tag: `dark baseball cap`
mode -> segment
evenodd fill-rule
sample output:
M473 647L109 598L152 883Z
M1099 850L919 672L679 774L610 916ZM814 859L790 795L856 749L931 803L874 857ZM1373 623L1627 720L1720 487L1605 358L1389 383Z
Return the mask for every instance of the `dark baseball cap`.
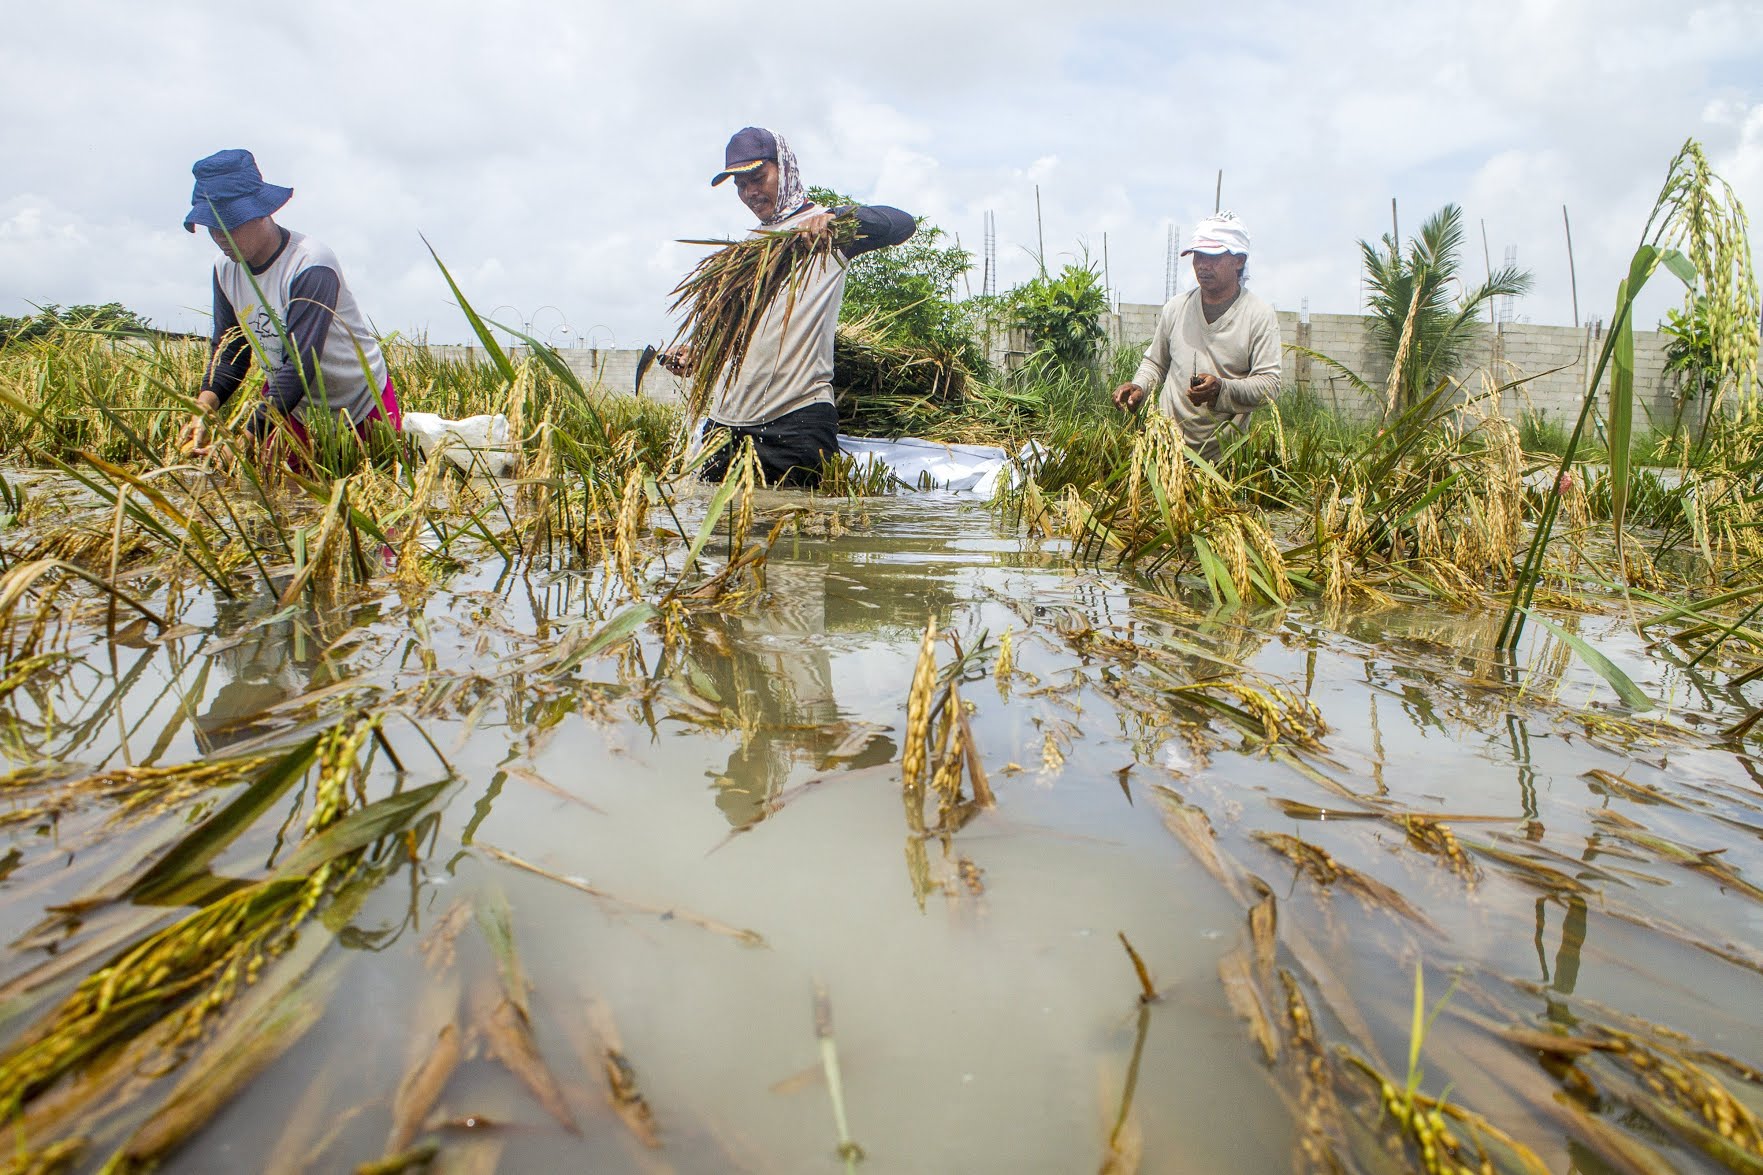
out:
M730 138L725 151L725 168L711 180L712 187L718 185L733 175L753 171L766 162L776 162L778 157L776 137L772 132L764 128L748 126L741 129Z

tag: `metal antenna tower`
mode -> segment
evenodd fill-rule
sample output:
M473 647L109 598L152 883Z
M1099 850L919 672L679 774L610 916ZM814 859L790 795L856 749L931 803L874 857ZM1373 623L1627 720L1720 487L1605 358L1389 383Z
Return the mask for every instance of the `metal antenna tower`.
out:
M1169 225L1166 247L1166 277L1165 298L1166 302L1176 294L1179 283L1179 252L1177 243L1180 235L1180 226L1173 224Z
M1499 322L1503 325L1514 322L1516 317L1516 298L1509 295L1502 295L1496 300L1499 304L1497 313ZM1517 260L1517 245L1508 245L1504 251L1504 265L1509 270L1516 268Z
M982 295L987 297L996 295L997 272L996 249L995 214L989 210L984 215Z

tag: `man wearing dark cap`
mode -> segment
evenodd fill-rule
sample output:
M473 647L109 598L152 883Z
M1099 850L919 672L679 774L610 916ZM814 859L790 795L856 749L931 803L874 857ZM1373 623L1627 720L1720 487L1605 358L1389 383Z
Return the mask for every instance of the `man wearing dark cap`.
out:
M714 455L704 471L707 478L722 477L740 439L750 437L769 483L812 486L819 478L821 461L837 452L838 425L832 385L834 338L849 260L869 251L905 242L915 232L915 219L898 209L882 206L823 207L808 198L793 154L783 137L765 128L745 127L731 138L725 152L725 168L711 180L713 187L733 177L737 195L760 222L754 232L797 231L812 234L830 234L835 218L851 217L856 223L856 237L803 276L791 299L775 302L759 320L736 379L724 378L711 395L710 424L728 430L731 442ZM689 347L671 352L663 361L677 374L684 374L691 364Z
M400 428L400 411L378 342L345 281L332 250L311 238L277 225L272 215L290 199L293 189L265 183L250 151L232 148L207 157L193 165L195 182L184 226L191 232L203 225L223 255L213 268L213 348L197 398L202 410L183 430L186 445L204 451L212 418L244 381L254 351L263 363L267 384L248 426L260 441L278 420L301 447L311 447L306 426L318 411L341 414L358 432L376 418Z
M1156 406L1179 423L1188 447L1213 462L1222 455L1221 432L1228 427L1242 429L1254 409L1278 395L1281 369L1281 338L1276 311L1244 286L1250 235L1236 215L1226 211L1201 221L1183 255L1192 255L1197 288L1178 294L1163 307L1154 335L1135 378L1114 390L1114 402L1124 410L1135 411L1150 392L1161 390Z

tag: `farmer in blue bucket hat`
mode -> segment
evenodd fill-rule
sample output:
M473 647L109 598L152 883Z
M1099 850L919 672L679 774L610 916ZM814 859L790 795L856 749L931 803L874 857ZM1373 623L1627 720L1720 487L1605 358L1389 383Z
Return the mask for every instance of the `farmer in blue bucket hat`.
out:
M263 397L248 421L251 435L262 442L278 422L299 448L311 452L309 426L319 413L339 414L360 434L371 420L383 420L397 431L402 417L378 341L349 288L333 251L314 239L276 224L273 215L292 197L293 189L265 182L250 151L229 148L195 162L191 208L183 223L190 233L203 225L223 255L214 267L212 351L197 398L202 410L185 426L183 447L203 453L218 413L243 382L255 351L266 375Z
M727 431L730 443L715 453L702 471L706 479L721 479L741 439L750 437L768 483L812 486L819 481L821 461L838 452L838 424L832 384L834 339L849 262L865 252L904 243L917 229L913 216L885 205L826 208L809 198L794 154L782 135L763 127L744 127L726 144L724 168L710 180L713 187L732 178L737 196L759 223L752 231L830 235L835 219L848 216L856 222L853 239L833 250L830 258L813 266L788 298L779 298L763 313L754 329L737 378L721 377L710 398L709 426ZM687 375L693 363L689 344L662 355L662 363L677 375Z

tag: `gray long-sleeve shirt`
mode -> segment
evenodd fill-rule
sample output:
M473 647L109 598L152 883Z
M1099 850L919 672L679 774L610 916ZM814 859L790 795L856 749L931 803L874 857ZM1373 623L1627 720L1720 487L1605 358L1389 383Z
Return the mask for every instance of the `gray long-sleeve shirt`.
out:
M1157 407L1179 423L1189 446L1211 461L1222 455L1218 431L1224 424L1245 427L1250 411L1278 395L1281 372L1281 338L1276 311L1247 288L1215 323L1206 321L1198 288L1172 297L1163 307L1152 339L1134 381L1149 392L1158 392ZM1196 406L1186 396L1192 375L1206 373L1218 375L1221 385L1217 401L1211 406Z

